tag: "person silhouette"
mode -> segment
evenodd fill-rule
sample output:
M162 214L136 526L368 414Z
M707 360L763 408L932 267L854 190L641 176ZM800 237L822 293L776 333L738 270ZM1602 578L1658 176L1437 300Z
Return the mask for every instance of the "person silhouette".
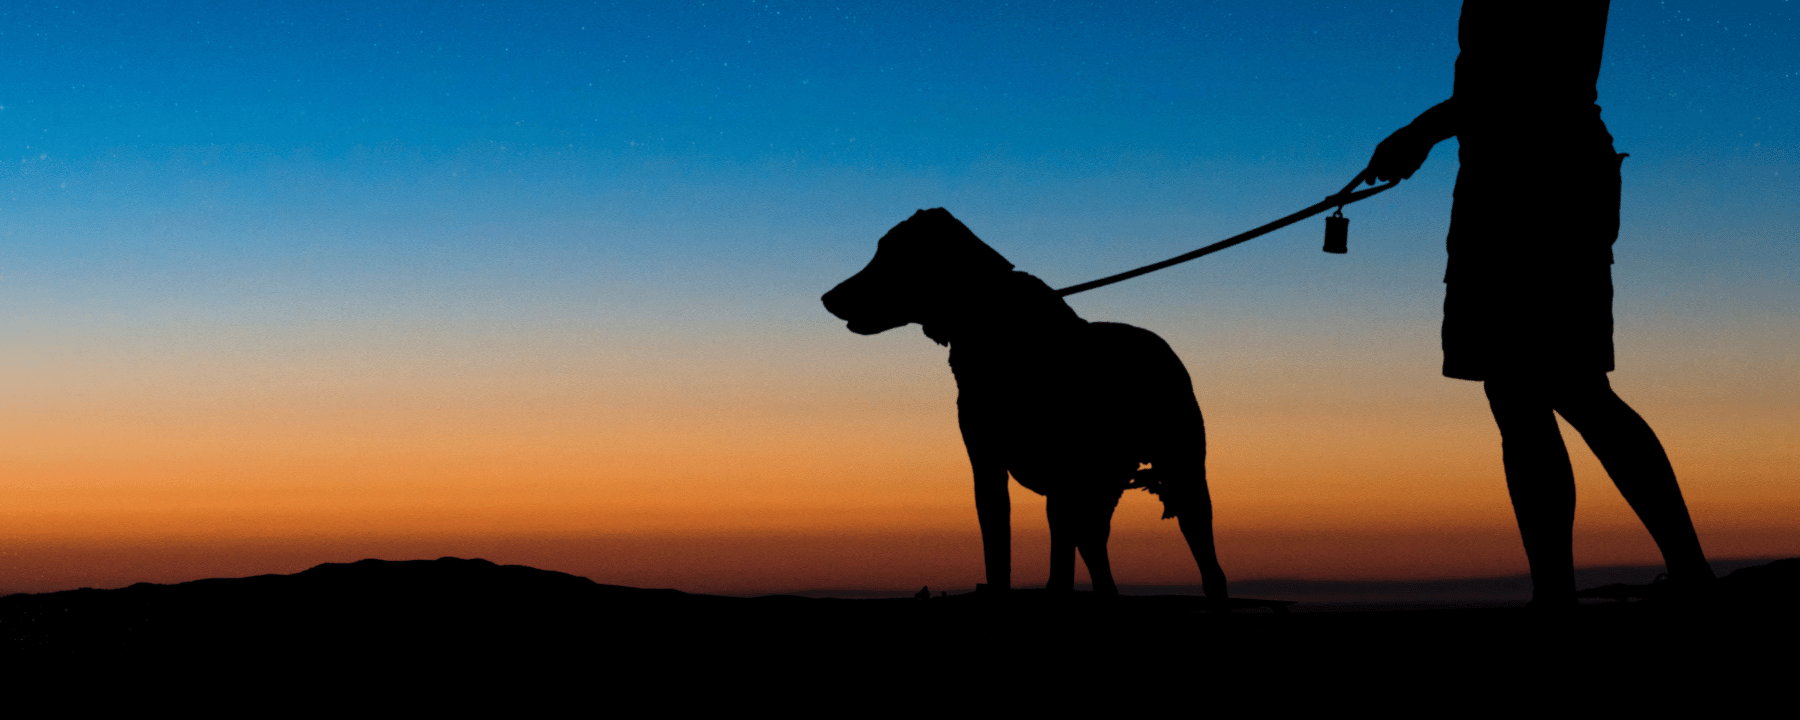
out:
M1600 116L1596 89L1609 7L1607 0L1464 0L1452 96L1380 142L1357 184L1410 178L1440 140L1458 137L1460 163L1451 211L1442 338L1445 377L1481 381L1501 434L1504 475L1529 563L1535 606L1566 606L1575 603L1572 548L1575 495L1572 469L1554 414L1561 414L1587 443L1662 551L1671 587L1699 587L1713 580L1667 454L1651 427L1611 389L1607 374L1613 370L1611 248L1618 235L1622 161Z

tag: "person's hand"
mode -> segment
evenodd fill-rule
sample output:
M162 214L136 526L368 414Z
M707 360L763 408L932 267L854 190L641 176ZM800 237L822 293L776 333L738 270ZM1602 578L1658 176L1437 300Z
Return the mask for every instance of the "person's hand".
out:
M1410 178L1424 162L1434 143L1424 140L1411 125L1396 131L1378 145L1368 166L1361 177L1361 181L1371 184L1386 181L1395 181Z

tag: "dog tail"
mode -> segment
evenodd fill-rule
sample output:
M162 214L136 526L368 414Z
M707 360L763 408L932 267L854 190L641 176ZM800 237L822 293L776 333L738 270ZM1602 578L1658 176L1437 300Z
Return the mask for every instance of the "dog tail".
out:
M1144 489L1162 501L1164 509L1161 519L1177 518L1185 504L1186 493L1197 490L1204 493L1206 489L1203 467L1198 470L1199 476L1194 478L1191 472L1176 472L1172 468L1159 470L1156 466L1138 469L1126 485L1126 489Z

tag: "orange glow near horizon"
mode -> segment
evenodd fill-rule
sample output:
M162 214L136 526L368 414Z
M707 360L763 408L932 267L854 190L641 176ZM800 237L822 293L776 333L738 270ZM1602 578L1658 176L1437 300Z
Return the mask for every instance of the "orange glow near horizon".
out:
M11 563L0 590L36 591L302 570L320 562L458 555L557 569L606 583L749 594L821 588L966 588L981 580L979 544L952 396L897 404L891 396L919 389L870 386L838 396L812 394L817 416L794 408L783 394L767 387L729 414L708 414L701 403L605 402L596 388L537 394L529 407L503 393L432 397L424 389L351 392L332 396L264 395L249 403L176 389L165 395L61 408L53 423L12 422L8 502L0 513L11 540ZM1437 398L1393 397L1388 408L1349 425L1334 408L1282 413L1282 394L1239 391L1209 401L1210 468L1222 557L1232 578L1403 579L1515 574L1525 569L1499 471L1497 440L1475 392L1436 411L1405 407ZM1703 540L1713 557L1785 555L1800 542L1790 518L1800 499L1789 476L1784 424L1749 407L1671 408L1645 408L1669 444ZM1656 549L1575 434L1567 429L1579 483L1577 558L1582 565L1655 564ZM1198 579L1178 532L1148 495L1130 493L1115 518L1114 554L1119 580L1126 585L1191 584ZM1021 584L1041 583L1048 546L1041 499L1014 486L1015 576ZM902 412L843 418L828 414L831 407L868 407L871 398Z
M41 590L294 571L321 562L456 554L572 572L606 583L745 594L831 587L969 587L982 579L974 516L959 438L928 425L917 430L935 446L915 442L850 457L827 457L824 445L773 446L723 430L682 434L690 443L669 443L654 431L599 428L548 424L529 432L449 432L444 428L348 443L345 436L282 429L280 437L260 437L250 428L183 429L168 436L86 433L87 447L37 436L2 516L15 545L8 589ZM1233 578L1437 578L1521 572L1524 566L1498 470L1498 445L1448 455L1425 442L1408 454L1371 448L1400 445L1397 427L1349 434L1290 420L1277 436L1310 438L1302 448L1259 438L1254 428L1214 429L1211 480L1221 548ZM1703 454L1688 459L1682 482L1710 555L1777 554L1800 541L1787 515L1796 504L1790 482L1759 460ZM1114 557L1126 585L1177 585L1198 579L1173 523L1159 520L1159 503L1142 493L1128 493L1114 522ZM1654 547L1592 459L1575 443L1580 489L1577 555L1585 566L1659 562ZM1014 486L1015 574L1021 583L1040 581L1049 547L1040 498ZM177 436L233 436L234 443L184 447ZM1472 434L1491 432L1477 417L1467 423Z

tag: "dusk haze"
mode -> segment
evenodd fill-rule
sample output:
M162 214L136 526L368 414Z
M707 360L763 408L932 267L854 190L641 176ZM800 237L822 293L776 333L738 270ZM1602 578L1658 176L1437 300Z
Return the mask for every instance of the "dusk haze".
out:
M1377 144L1453 91L1459 2L564 2L54 3L29 0L0 8L0 595L296 572L324 563L461 557L554 570L609 584L715 594L971 592L984 578L982 542L947 351L912 326L861 337L821 305L820 296L870 263L881 235L922 209L943 208L1019 269L1058 289L1191 251L1322 201L1364 170ZM1439 334L1457 142L1452 138L1396 188L1349 206L1348 253L1320 252L1325 220L1316 217L1189 263L1065 298L1081 317L1153 330L1184 362L1202 412L1218 559L1235 583L1275 579L1373 581L1523 576L1528 568L1502 470L1500 438L1480 383L1443 377ZM1614 248L1615 389L1657 430L1708 559L1742 561L1800 556L1800 7L1787 0L1612 2L1597 99L1623 161L1622 225ZM1658 548L1571 427L1562 426L1576 466L1575 566L1661 566ZM1193 554L1155 496L1128 490L1112 521L1111 570L1121 589L1200 585ZM1011 483L1012 583L1042 588L1049 571L1044 498ZM1531 216L1534 186L1501 204Z

